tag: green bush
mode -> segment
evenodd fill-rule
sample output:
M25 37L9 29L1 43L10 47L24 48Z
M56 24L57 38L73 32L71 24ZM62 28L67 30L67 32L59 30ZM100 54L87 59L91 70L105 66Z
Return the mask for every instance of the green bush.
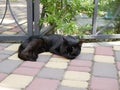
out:
M91 16L92 14L93 8L94 6L92 1L90 0L40 0L41 4L43 8L42 7L42 12L41 14L39 23L41 28L42 28L43 25L46 24L50 26L53 26L52 30L54 30L56 32L58 29L61 33L68 34L78 34L79 32L79 27L76 25L75 20L75 16L82 12L83 13L88 14L86 15Z

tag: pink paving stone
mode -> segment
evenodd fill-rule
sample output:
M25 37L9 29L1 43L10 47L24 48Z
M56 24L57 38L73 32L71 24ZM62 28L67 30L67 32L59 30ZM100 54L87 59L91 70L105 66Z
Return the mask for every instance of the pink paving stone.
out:
M119 71L120 69L120 62L117 62L117 67Z
M38 68L42 68L43 67L45 63L43 62L33 62L27 61L25 62L20 66L25 67Z
M21 30L18 28L14 28L11 30L8 31L15 32L19 32Z
M8 74L0 73L0 81L2 81L7 75Z
M108 47L98 46L100 47L96 47L95 54L100 55L114 55L113 52L112 47Z
M91 83L90 90L119 90L119 88L118 81L114 79L110 78L105 78L93 77L91 81Z
M0 45L0 50L2 50L6 47L1 46Z
M87 67L91 67L92 66L92 62L90 61L81 61L83 60L80 61L76 60L72 60L70 63L71 66L78 66Z
M24 67L20 67L16 69L13 73L18 74L26 75L35 76L39 71L39 69L33 68Z
M90 72L92 70L88 67L79 67L73 66L69 66L68 69L70 71L75 71L86 72Z
M36 78L26 89L27 90L57 90L57 85L58 87L59 81L57 80L53 80L40 78Z

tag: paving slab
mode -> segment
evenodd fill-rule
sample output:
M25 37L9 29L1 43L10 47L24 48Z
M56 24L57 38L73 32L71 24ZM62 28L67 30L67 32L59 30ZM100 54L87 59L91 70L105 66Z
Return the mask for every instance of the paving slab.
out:
M120 51L120 46L113 46L113 50Z
M104 63L99 63L95 62L93 68L93 75L101 77L106 77L117 78L117 70L115 65L114 64Z
M115 63L115 58L112 56L99 55L95 55L94 57L94 61L98 62L109 63Z
M92 77L91 81L90 90L119 90L119 88L118 81L116 79L108 78L94 77Z
M76 56L76 60L91 60L89 61L93 60L94 55L90 53L81 53L77 58Z
M70 87L64 86L60 86L58 90L86 90L88 89L78 88Z
M68 64L69 63L63 62L48 62L45 66L49 68L62 69L66 69Z
M0 81L2 81L7 75L8 74L2 73L0 73Z
M120 61L120 51L115 51L115 59L116 61Z
M22 62L22 61L8 60L4 60L6 61L2 61L0 64L0 72L7 73L9 74L10 73L18 67Z
M0 83L0 86L4 86L5 88L5 86L11 88L15 88L22 89L26 87L33 79L33 77L31 76L27 76L14 74L12 74L10 75Z
M82 72L72 71L66 71L64 77L65 80L75 80L82 81L86 81L90 80L90 74L86 72Z
M59 85L59 81L57 80L45 79L41 78L37 78L34 80L33 81L26 89L27 90L57 90L57 86Z
M19 74L24 75L33 76L37 75L37 74L39 71L39 69L33 68L21 67L18 68L14 71L12 72L15 74Z
M73 80L62 80L61 85L64 86L77 88L84 88L84 89L88 88L88 82L81 81Z
M16 51L17 51L19 46L21 45L17 43L18 44L13 44L9 46L6 48L5 49L5 50Z
M89 67L84 67L72 66L68 66L67 70L69 71L73 71L84 72L90 72L91 70L91 68Z
M114 45L102 46L99 45L95 46L84 46L83 45L81 54L76 58L72 60L67 59L58 55L57 55L47 52L39 54L39 58L35 62L27 61L20 60L17 55L17 50L19 42L15 44L11 43L5 44L0 43L0 90L120 90L120 86L119 88L120 82L120 49L119 51L120 45L117 45L119 44L112 46ZM14 31L12 32L16 31L18 30L12 30Z
M0 61L2 61L8 58L10 56L6 54L0 54Z
M81 49L81 53L94 53L95 52L94 48L86 47L82 47Z
M117 68L120 72L120 62L117 62Z
M92 66L92 62L90 61L81 60L81 61L76 60L72 60L69 64L71 66L86 67L91 67Z
M65 70L61 69L57 69L49 68L44 68L39 72L38 77L45 78L53 79L62 80L64 75Z
M113 49L114 48L110 47L98 46L100 47L96 47L95 52L95 54L100 55L114 55L113 50Z
M27 61L23 61L25 62L20 65L23 67L28 67L33 68L37 68L41 69L45 64L44 62L35 62Z
M41 53L38 57L37 61L42 62L48 62L51 57L51 55L46 55L42 54L41 56Z

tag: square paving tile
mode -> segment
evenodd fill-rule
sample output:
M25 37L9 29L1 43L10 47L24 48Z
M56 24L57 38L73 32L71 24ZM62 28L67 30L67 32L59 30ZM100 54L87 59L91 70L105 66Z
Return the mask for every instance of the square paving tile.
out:
M0 73L0 81L2 81L7 75L8 74L2 73Z
M64 79L69 80L75 80L84 81L88 81L90 78L90 74L86 72L82 72L72 71L66 71L64 77Z
M120 62L117 62L117 67L119 71L120 69Z
M16 51L17 51L19 46L21 45L19 44L13 44L11 45L6 48L5 49L5 50Z
M113 46L113 49L117 51L120 51L120 46Z
M54 57L50 58L50 60L48 61L53 62L70 62L70 60L65 58L54 58L56 57L52 58Z
M100 55L113 55L113 52L112 47L108 47L98 46L100 47L96 47L95 52L95 54Z
M31 75L29 76L35 76L39 71L39 69L33 68L24 67L20 67L18 68L12 73L24 75L29 75L27 76Z
M0 50L2 50L6 47L1 46L0 45Z
M48 55L40 54L37 60L37 61L44 62L48 62L51 57L51 55Z
M81 53L94 53L94 48L87 48L83 47L85 48L82 47L81 49Z
M107 78L93 77L91 81L90 90L119 90L119 88L118 81L114 79L108 78Z
M98 63L96 61L93 67L93 75L102 77L106 77L117 78L117 73L116 66L114 64L104 63Z
M98 62L109 63L115 63L115 60L113 56L109 56L101 55L95 55L94 57L94 61Z
M7 59L9 56L10 55L4 54L0 54L0 61Z
M84 67L91 67L92 66L92 62L91 61L87 61L81 60L82 61L76 60L72 60L69 65L73 66L77 66L81 67L79 66Z
M92 69L88 67L84 67L72 66L68 66L68 70L67 68L68 71L72 71L85 72L90 72L91 70Z
M41 69L44 65L46 63L42 62L36 62L26 61L20 66L24 67L37 68Z
M2 51L1 49L0 54L11 55L12 55L16 52L15 51L3 50Z
M23 89L12 88L0 86L0 90L21 90Z
M8 57L8 59L13 60L20 60L22 59L18 58L18 53L13 54L12 56Z
M76 88L72 87L60 86L58 90L86 90L88 89Z
M81 53L77 58L76 56L76 60L93 60L93 56L95 56L93 54L85 53Z
M9 74L10 73L14 70L15 70L15 68L19 66L22 62L20 61L10 60L6 60L0 63L0 72L7 73Z
M84 88L84 89L88 88L88 82L81 81L71 80L62 80L61 85L64 86L77 88Z
M31 76L27 76L14 74L12 74L10 75L0 83L1 86L9 87L14 88L19 88L17 89L21 88L19 89L24 88L32 81L33 77ZM34 89L33 88L33 90L34 90Z
M66 69L68 65L68 63L64 62L48 62L45 66L49 68L62 69Z
M120 61L120 51L116 51L115 54L115 59L118 61Z
M33 81L25 90L57 90L57 85L58 87L59 81L57 80L53 80L40 78L37 78L34 80Z
M64 74L64 70L60 69L47 68L43 68L38 75L38 77L44 78L55 79L61 80L62 79Z

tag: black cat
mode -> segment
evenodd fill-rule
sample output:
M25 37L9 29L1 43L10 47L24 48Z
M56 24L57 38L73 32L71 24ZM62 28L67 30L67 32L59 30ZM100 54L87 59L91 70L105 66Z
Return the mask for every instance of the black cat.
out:
M35 61L36 61L37 57L38 59L38 54L44 52L50 52L55 54L60 55L64 57L69 59L73 59L80 54L82 43L77 36L69 36L71 35L66 36L55 34L50 34L52 35L40 36L33 36L24 41L20 46L18 50L18 57L24 60Z

